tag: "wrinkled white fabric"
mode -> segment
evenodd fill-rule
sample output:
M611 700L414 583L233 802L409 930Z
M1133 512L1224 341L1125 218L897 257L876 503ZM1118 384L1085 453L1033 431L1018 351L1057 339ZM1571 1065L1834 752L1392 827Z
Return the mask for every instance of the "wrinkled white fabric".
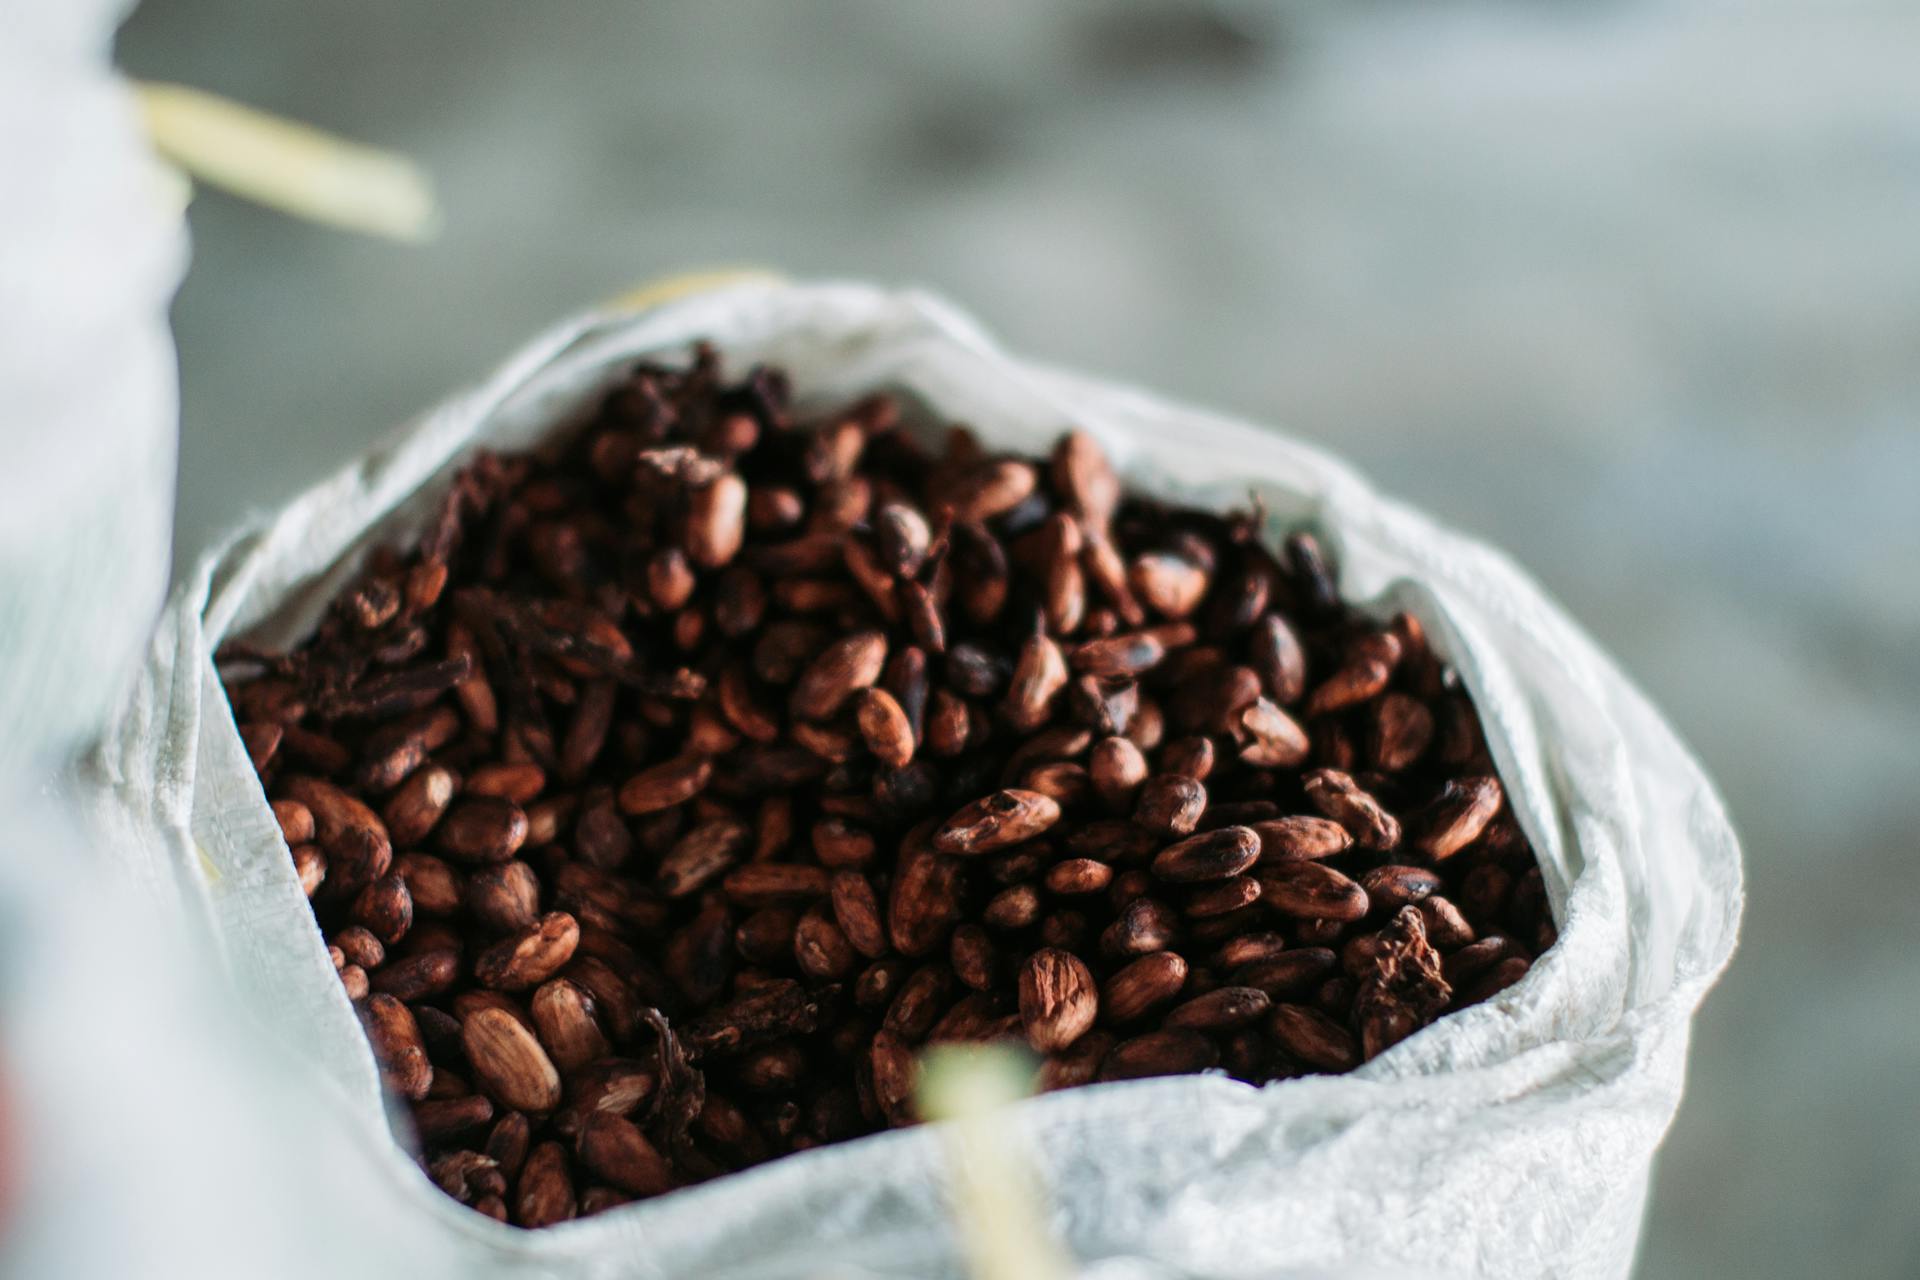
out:
M295 1046L274 1042L237 1013L207 946L139 887L102 874L97 851L53 797L0 784L6 822L0 829L0 1106L0 1275L12 1280L274 1280L405 1276L409 1280L464 1280L463 1259L375 1179L349 1176L365 1148L358 1132L340 1125L335 1109L320 1103Z
M204 920L175 911L189 847L182 838L193 753L173 755L169 703L143 696L112 733L150 744L137 789L107 796L88 778L45 781L119 712L143 660L168 577L178 407L167 306L186 257L180 202L156 169L129 92L110 67L112 30L130 0L0 0L0 813L0 1180L0 1275L21 1280L222 1280L226 1277L456 1276L460 1259L371 1179L342 1180L364 1157L365 1141L315 1098L296 1045L248 1033L209 954ZM103 832L76 824L76 811L113 819Z
M0 771L60 758L87 740L120 699L166 589L176 447L177 389L166 310L185 258L182 216L151 159L130 95L108 65L112 24L129 5L121 0L0 0L0 729Z
M312 1086L357 1140L332 1176L388 1190L435 1229L471 1276L765 1277L958 1275L936 1134L921 1128L838 1145L542 1233L516 1233L458 1207L430 1186L386 1134L375 1066L324 950L211 668L213 647L238 632L283 644L302 635L371 543L415 534L440 485L473 445L523 446L585 406L639 356L679 357L696 336L718 341L735 369L757 360L786 365L804 399L829 402L884 384L903 389L997 445L1038 450L1068 424L1096 432L1133 486L1225 507L1258 493L1277 528L1308 520L1331 541L1349 597L1418 611L1472 687L1515 808L1539 852L1561 939L1522 982L1491 1001L1442 1020L1352 1074L1252 1087L1215 1075L1083 1088L1022 1103L1014 1116L1052 1196L1051 1224L1092 1274L1120 1276L1419 1275L1615 1277L1630 1267L1652 1158L1680 1097L1691 1013L1731 954L1742 897L1737 845L1715 794L1682 744L1589 639L1503 556L1377 494L1339 461L1281 435L1011 357L938 299L854 285L752 285L723 289L633 314L588 316L538 338L478 388L450 400L342 472L209 555L173 599L136 694L89 769L93 817L113 831L127 874L206 918L254 1015L312 1071Z

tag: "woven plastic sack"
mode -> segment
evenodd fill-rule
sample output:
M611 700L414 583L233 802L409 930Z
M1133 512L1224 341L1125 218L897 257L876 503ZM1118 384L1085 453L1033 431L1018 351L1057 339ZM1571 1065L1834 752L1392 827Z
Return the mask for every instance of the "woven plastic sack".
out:
M82 746L121 699L167 585L178 406L173 347L165 313L186 256L180 203L148 153L131 95L107 64L112 23L129 4L111 0L0 0L0 727L0 774L57 760Z
M1278 434L1012 358L938 299L860 286L754 284L723 288L635 313L591 315L538 338L477 389L453 398L356 463L209 555L174 598L136 697L92 764L96 817L115 829L132 877L186 887L179 906L205 913L248 1005L312 1072L312 1088L358 1138L334 1179L388 1189L470 1275L696 1276L951 1275L964 1267L950 1224L942 1145L926 1127L832 1146L536 1234L495 1225L437 1192L388 1135L374 1062L329 961L227 707L209 655L229 635L288 644L308 630L372 544L416 534L447 478L473 446L522 447L578 414L639 358L680 358L695 337L715 340L736 369L761 360L788 367L803 401L829 403L884 385L903 390L997 446L1039 452L1068 424L1094 432L1134 487L1225 508L1258 494L1277 530L1308 522L1329 542L1348 598L1416 612L1472 689L1509 797L1541 861L1560 939L1512 989L1428 1027L1353 1073L1253 1087L1216 1074L1093 1086L1020 1103L1012 1120L1051 1196L1050 1224L1090 1274L1240 1276L1359 1274L1612 1277L1630 1270L1653 1156L1680 1098L1691 1014L1731 953L1742 898L1737 846L1716 795L1683 745L1589 639L1503 556L1377 494L1340 462Z

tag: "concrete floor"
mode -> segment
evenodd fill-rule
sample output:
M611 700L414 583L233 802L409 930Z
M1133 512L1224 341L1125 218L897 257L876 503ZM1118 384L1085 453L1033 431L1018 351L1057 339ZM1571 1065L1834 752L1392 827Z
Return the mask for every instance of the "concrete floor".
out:
M732 262L932 284L978 312L1018 348L1279 423L1346 453L1389 489L1511 549L1622 659L1707 760L1746 836L1752 894L1743 953L1700 1017L1690 1092L1659 1168L1641 1272L1646 1277L1920 1276L1920 954L1915 945L1920 716L1920 428L1920 13L1901 5L1768 3L1709 18L1639 4L1264 6L904 5L890 1L526 5L515 0L148 0L123 33L122 60L137 75L180 79L416 154L436 174L450 220L437 244L410 250L315 231L209 194L195 204L196 264L176 307L185 393L179 560L248 508L280 502L564 312L664 271Z

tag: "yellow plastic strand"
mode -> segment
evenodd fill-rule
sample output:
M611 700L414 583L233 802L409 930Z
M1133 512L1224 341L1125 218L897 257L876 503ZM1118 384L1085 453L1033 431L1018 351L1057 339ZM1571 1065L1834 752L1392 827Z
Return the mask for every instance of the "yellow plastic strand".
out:
M146 83L135 86L149 135L161 157L196 179L296 217L349 230L409 242L429 240L439 229L439 214L429 182L416 164L402 155L341 140L313 127L256 110L204 91L176 84Z
M741 266L686 271L655 278L610 299L606 306L616 310L640 311L685 296L733 284L752 282L780 283L787 279L783 274L770 268L751 266Z
M975 1280L1066 1280L1070 1273L1067 1256L1045 1226L1041 1210L1045 1202L1035 1174L1011 1133L1006 1108L1030 1092L1035 1065L1031 1057L1006 1046L935 1047L925 1058L918 1095L921 1112L927 1119L949 1121L941 1129L952 1171L954 1210L959 1237L967 1250Z

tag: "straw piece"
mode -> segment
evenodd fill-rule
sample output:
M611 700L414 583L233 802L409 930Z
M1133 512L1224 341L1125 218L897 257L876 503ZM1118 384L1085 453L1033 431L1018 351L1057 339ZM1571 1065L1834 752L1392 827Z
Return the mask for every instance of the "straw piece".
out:
M309 126L262 112L200 90L176 84L146 83L135 86L150 137L161 157L200 180L296 217L411 243L430 239L439 229L439 217L430 184L415 164L405 156L344 141Z
M1036 1175L1014 1140L1006 1108L1031 1092L1035 1063L1024 1051L1001 1045L937 1046L925 1056L919 1093L920 1110L927 1119L950 1121L940 1129L953 1175L953 1207L960 1239L968 1253L975 1280L1065 1280L1071 1274L1065 1253L1045 1227L1041 1211L1044 1202Z
M610 310L639 311L681 297L728 285L747 283L781 284L787 280L784 274L770 268L754 266L737 266L687 271L654 278L609 300L606 305Z

